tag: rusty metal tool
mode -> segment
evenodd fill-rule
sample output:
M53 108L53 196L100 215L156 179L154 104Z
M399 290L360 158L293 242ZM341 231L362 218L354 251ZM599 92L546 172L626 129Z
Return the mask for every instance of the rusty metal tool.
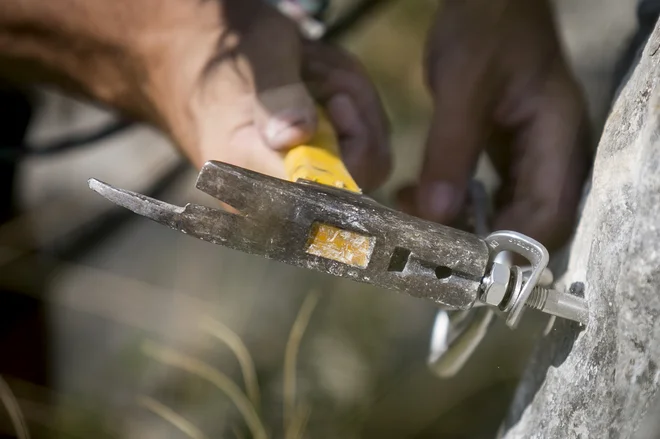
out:
M541 244L519 233L508 231L495 232L485 238L408 215L381 205L361 192L343 165L331 126L322 114L318 135L309 144L297 147L286 154L285 163L290 182L217 161L208 161L200 171L196 185L198 189L228 204L239 213L193 204L180 207L112 186L94 179L89 180L90 188L114 203L171 228L205 241L297 266L376 285L430 301L444 309L467 310L475 306L489 306L505 317L509 327L516 327L526 305L557 316L586 323L588 312L584 301L567 293L536 287L548 263L548 252ZM530 261L531 269L525 277L519 267L510 267L497 263L496 258L501 251L510 251L521 255Z

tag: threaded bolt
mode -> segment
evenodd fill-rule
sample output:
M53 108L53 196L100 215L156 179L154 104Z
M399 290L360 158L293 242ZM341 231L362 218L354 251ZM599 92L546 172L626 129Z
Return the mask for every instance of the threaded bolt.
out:
M542 310L548 298L549 293L549 289L544 287L536 286L532 291L525 305L533 309Z
M586 325L588 321L588 308L585 300L568 293L561 292L553 289L537 286L532 291L528 299L525 304L525 306L559 317L579 322Z

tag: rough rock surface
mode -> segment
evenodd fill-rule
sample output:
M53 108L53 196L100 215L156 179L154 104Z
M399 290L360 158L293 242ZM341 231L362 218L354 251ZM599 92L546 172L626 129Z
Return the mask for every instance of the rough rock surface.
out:
M653 402L658 388L660 355L660 209L660 29L657 25L643 52L639 63L614 105L599 145L589 192L584 205L581 221L572 245L568 269L561 282L583 291L590 305L590 324L585 328L558 321L549 335L541 341L524 376L502 430L504 438L616 438L633 436Z

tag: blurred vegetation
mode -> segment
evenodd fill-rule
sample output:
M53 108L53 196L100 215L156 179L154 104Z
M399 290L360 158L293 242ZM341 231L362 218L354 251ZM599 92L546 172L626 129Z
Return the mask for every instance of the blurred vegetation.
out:
M389 182L383 189L386 197L401 184L414 178L421 164L421 155L431 108L431 104L424 79L424 62L425 40L434 16L440 2L425 0L391 0L388 4L382 7L359 27L347 33L341 44L359 58L379 91L393 128L392 148L395 156L393 173Z
M426 36L433 21L439 2L424 0L415 0L407 1L391 0L386 6L382 6L369 20L352 32L348 32L341 44L352 52L361 60L380 92L394 126L399 130L411 125L418 126L420 119L427 118L430 102L424 82L423 63Z

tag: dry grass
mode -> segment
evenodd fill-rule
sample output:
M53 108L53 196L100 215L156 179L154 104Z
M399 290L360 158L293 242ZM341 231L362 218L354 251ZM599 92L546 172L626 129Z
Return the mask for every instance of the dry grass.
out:
M257 410L260 406L260 391L255 368L253 360L247 348L240 337L233 331L222 323L207 317L201 324L201 328L227 345L235 355L240 365L246 389L247 396Z
M298 313L290 332L285 351L284 370L284 419L285 437L290 438L296 438L304 432L295 431L307 422L297 418L308 411L297 407L296 402L296 378L297 372L296 365L300 346L302 338L306 330L312 314L320 298L320 294L313 290L305 299Z
M153 342L146 341L143 345L143 352L148 356L162 363L185 371L210 382L230 398L242 416L255 439L266 439L267 435L263 424L255 408L242 390L225 374L208 364L200 360L167 347L159 345Z
M154 399L146 396L141 396L137 398L138 404L149 410L171 424L191 439L207 439L207 436L202 433L196 426L175 412L175 411Z
M142 351L148 356L166 365L180 369L212 383L228 397L235 405L255 439L264 439L268 437L263 421L259 415L260 390L253 359L244 343L236 333L220 322L207 318L199 325L202 329L225 343L236 356L240 364L246 388L246 393L225 374L216 368L194 357L151 341L144 341ZM284 364L284 438L289 439L300 439L304 438L312 407L296 400L296 391L297 361L301 342L320 297L319 292L312 292L306 296L294 322L287 341ZM138 399L141 405L165 420L193 439L207 438L200 430L169 407L151 398L143 396Z
M29 439L30 437L29 431L20 407L16 398L4 378L0 375L0 399L7 411L18 439Z

